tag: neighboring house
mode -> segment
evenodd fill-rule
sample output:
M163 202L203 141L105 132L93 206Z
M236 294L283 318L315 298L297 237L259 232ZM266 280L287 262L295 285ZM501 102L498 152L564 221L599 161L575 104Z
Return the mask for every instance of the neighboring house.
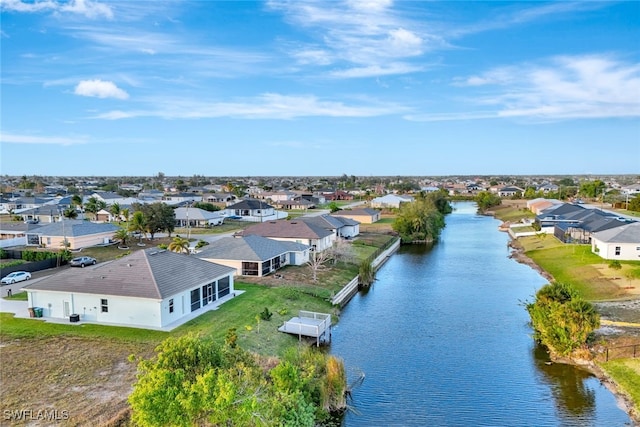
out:
M381 212L379 210L367 208L360 208L356 209L350 209L340 210L331 214L332 216L339 217L348 218L359 222L365 224L371 224L376 222L380 220L381 216Z
M624 225L628 222L620 220L616 217L597 209L589 209L584 212L579 212L567 219L571 220L556 224L554 228L554 234L556 238L565 243L591 244L591 234Z
M269 221L253 225L238 233L240 235L245 236L253 234L281 241L289 241L303 244L311 246L316 251L321 252L332 247L337 238L335 233L314 224L307 223L301 220L294 220L292 221Z
M569 220L568 217L576 214L585 212L587 210L583 206L567 203L562 203L564 204L554 206L548 209L544 210L536 216L535 223L540 224L541 230L552 234L555 225L562 222L575 222L575 220Z
M112 192L95 192L88 197L83 200L84 204L92 197L100 201L103 201L108 207L116 203L121 206L126 205L131 205L135 203L140 203L140 199L133 197L124 197L116 193Z
M313 202L299 197L295 199L289 200L283 200L275 202L274 205L279 208L285 210L306 210L315 208L316 204Z
M199 208L187 207L182 207L174 209L175 214L176 226L181 227L206 227L212 225L219 225L223 223L224 217L221 213L221 211L210 212Z
M335 190L337 191L323 193L325 200L330 201L334 201L345 200L349 201L354 199L354 196L351 194L341 190Z
M168 205L175 205L192 203L197 202L201 202L203 199L202 195L197 194L193 193L168 193L163 196L162 201Z
M545 194L547 194L551 192L558 192L560 187L558 185L549 183L545 183L537 187L537 191L541 191Z
M27 244L26 234L30 231L34 231L40 228L40 225L20 222L14 222L0 221L0 248L8 248L14 246L23 246Z
M203 196L203 201L205 202L214 204L219 203L224 204L232 202L238 198L234 194L228 193L205 193Z
M632 222L622 226L598 232L592 234L591 238L592 252L597 254L604 259L615 260L621 260L640 261L640 222Z
M261 277L270 274L287 265L302 265L309 261L310 246L304 244L286 241L280 241L256 235L245 235L247 236L226 237L213 242L195 256L205 260L234 268L237 275Z
M500 188L498 191L498 195L501 197L511 197L515 196L519 194L521 195L524 194L525 190L519 187L515 186L507 186Z
M53 200L52 198L32 197L18 197L10 200L8 204L8 210L12 211L15 214L19 214L23 211L40 207L45 205Z
M231 205L226 208L226 215L232 217L238 217L237 219L244 221L257 222L269 221L284 218L288 215L284 212L276 211L273 206L270 205L264 201L256 199L245 199Z
M546 210L555 207L562 204L563 202L553 199L539 198L527 201L527 208L532 212L537 215Z
M325 229L330 231L336 235L336 237L351 238L357 236L359 233L359 222L347 218L337 217L327 214L322 214L324 215L298 218L301 220L309 224L314 224Z
M80 321L142 328L167 329L204 312L209 304L219 304L234 296L233 268L205 261L191 256L154 248L137 251L125 257L82 269L66 269L59 273L47 277L23 288L28 294L28 307L42 307L44 318L70 319L70 315L77 314Z
M63 243L66 239L69 245L69 249L73 250L108 243L112 240L114 234L119 228L117 225L109 223L98 223L82 220L66 220L40 226L39 228L33 230L29 230L26 234L28 246L39 246L57 249L63 247Z
M402 203L410 203L414 201L413 196L405 195L387 194L387 195L375 198L371 200L370 204L372 208L399 208Z
M21 211L19 215L23 218L24 221L37 221L42 224L57 222L62 220L64 209L55 205L45 205L40 207L36 208L29 209Z

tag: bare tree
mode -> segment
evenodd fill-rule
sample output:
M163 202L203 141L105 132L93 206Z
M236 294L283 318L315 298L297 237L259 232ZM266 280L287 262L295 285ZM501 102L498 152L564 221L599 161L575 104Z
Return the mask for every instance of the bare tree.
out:
M332 258L331 251L326 250L321 252L315 251L311 252L309 261L307 263L310 267L313 273L312 278L314 282L317 281L317 272L325 267L324 264Z

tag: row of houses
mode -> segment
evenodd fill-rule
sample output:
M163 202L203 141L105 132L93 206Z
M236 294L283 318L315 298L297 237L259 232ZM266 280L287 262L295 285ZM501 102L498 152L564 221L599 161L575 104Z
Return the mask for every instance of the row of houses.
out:
M535 222L543 233L552 234L559 240L565 243L591 244L592 252L606 259L636 261L640 260L640 222L619 215L615 213L593 208L588 208L579 204L565 203L553 200L545 200L539 199L531 202L527 205L536 215Z
M234 276L267 276L288 265L305 265L314 253L328 250L340 239L351 239L359 234L359 222L346 216L366 215L372 220L378 215L378 211L363 209L343 212L345 216L325 214L286 221L270 220L257 223L232 236L220 238L190 255L174 253L156 248L141 250L119 259L80 269L67 269L26 286L29 307L39 307L44 318L66 319L106 324L168 330L235 297ZM97 226L113 225L89 223ZM65 221L68 228L72 222ZM56 223L47 226L61 225Z

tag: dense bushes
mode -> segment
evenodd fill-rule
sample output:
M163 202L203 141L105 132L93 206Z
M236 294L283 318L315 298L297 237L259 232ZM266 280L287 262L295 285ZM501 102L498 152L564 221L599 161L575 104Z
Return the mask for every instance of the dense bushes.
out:
M535 301L525 304L531 318L531 324L534 330L534 337L548 348L553 355L568 356L581 348L585 348L588 340L592 335L593 331L599 327L600 319L594 307L591 303L580 298L575 289L568 285L560 283L552 283L544 286L536 293Z
M310 348L292 348L275 366L272 359L263 359L236 346L237 335L230 329L224 345L212 340L191 335L168 339L158 346L156 358L148 360L139 360L137 381L129 398L133 413L133 420L136 425L147 426L235 425L240 426L313 426L325 419L333 412L344 410L345 406L346 377L342 360Z

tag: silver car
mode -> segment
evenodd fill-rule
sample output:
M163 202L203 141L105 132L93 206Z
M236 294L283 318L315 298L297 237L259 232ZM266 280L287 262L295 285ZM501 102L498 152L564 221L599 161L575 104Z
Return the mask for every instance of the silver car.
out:
M29 272L21 271L17 271L9 274L0 280L1 285L2 284L11 284L22 281L28 280L31 278L31 274Z
M82 257L73 258L69 263L70 266L78 267L82 267L83 268L87 265L92 265L96 264L97 260L94 258L86 256L82 256Z

